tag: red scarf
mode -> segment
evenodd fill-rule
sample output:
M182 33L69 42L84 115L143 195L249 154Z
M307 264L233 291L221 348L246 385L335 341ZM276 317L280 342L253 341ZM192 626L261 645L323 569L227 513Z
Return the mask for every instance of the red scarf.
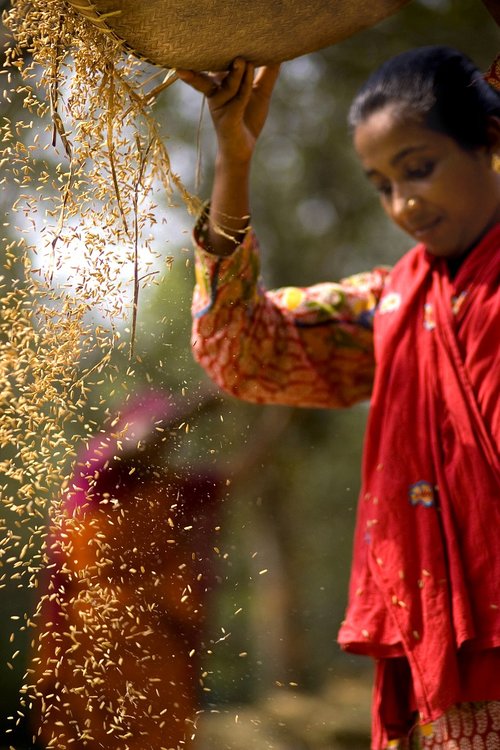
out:
M338 638L345 649L378 657L405 656L409 663L416 706L425 721L434 719L459 700L458 648L480 651L500 645L500 467L499 463L500 405L498 355L500 336L499 318L500 228L497 224L463 262L454 280L450 278L446 260L432 257L420 244L399 261L391 274L375 318L376 377L367 432L348 612Z

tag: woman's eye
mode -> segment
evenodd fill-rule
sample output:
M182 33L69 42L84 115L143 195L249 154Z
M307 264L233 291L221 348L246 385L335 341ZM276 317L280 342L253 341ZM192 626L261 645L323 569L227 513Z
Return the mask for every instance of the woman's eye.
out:
M377 183L379 184L374 184L375 189L380 195L385 196L389 196L392 191L392 189L390 183Z
M431 160L423 164L412 166L407 168L407 175L408 179L416 180L420 179L424 179L430 176L434 169L435 164Z

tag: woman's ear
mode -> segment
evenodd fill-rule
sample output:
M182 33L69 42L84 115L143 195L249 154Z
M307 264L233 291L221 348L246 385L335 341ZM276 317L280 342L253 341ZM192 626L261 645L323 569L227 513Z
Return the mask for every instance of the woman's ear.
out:
M500 154L500 117L492 115L488 119L487 130L488 142L491 152Z
M492 162L492 167L496 172L500 172L500 118L496 116L490 116L488 119L487 131L488 141L488 149Z

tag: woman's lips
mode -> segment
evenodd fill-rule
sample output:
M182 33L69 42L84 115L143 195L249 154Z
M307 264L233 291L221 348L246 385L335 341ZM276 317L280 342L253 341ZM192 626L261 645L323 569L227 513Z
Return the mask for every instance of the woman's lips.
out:
M437 218L425 223L423 223L410 229L410 233L416 238L421 241L425 242L426 238L430 237L441 222L441 218Z

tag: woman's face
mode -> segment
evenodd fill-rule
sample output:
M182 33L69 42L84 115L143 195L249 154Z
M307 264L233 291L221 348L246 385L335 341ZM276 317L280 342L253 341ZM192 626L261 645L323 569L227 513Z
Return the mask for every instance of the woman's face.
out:
M470 151L464 149L451 137L427 128L414 119L402 117L395 105L389 104L358 125L354 134L354 144L366 174L379 193L382 206L391 220L416 240L425 244L429 252L439 257L454 257L462 255L479 240L490 227L500 220L500 176L492 168L492 151L485 147Z

